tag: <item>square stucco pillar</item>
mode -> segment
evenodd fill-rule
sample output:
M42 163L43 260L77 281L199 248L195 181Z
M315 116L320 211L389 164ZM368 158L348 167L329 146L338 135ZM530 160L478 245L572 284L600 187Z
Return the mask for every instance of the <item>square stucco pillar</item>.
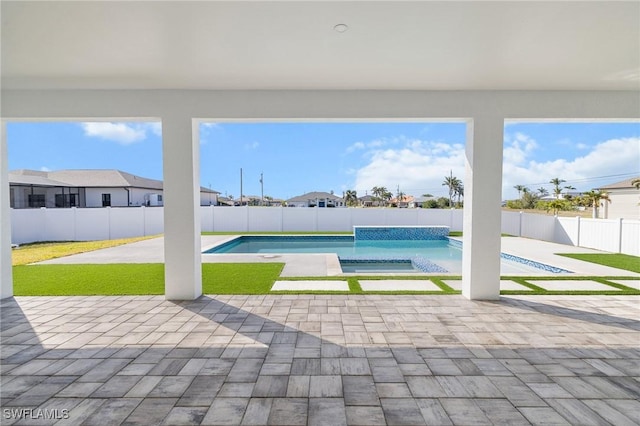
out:
M465 193L463 220L463 246L462 293L466 298L474 300L494 300L499 298L501 233L501 198L504 119L494 117L481 117L467 123Z
M8 164L7 131L6 122L2 121L0 131L0 230L0 299L8 298L13 296L12 264L11 253L11 224L10 217L11 213L10 206L10 192L8 176Z
M165 276L165 297L169 300L193 300L202 295L200 200L199 153L199 135L197 123L187 117L163 117L162 122L163 156L163 165L164 234Z

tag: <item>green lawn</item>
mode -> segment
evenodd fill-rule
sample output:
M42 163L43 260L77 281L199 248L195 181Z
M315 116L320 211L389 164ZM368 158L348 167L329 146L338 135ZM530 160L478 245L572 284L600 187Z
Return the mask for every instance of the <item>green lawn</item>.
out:
M561 253L555 253L558 255L593 263L620 269L627 270L633 272L640 273L640 257L623 254L602 254L598 253L594 254L577 253L573 254Z
M77 265L22 265L13 267L14 281L14 292L16 296L119 295L164 295L164 264L79 264ZM278 277L284 265L279 263L255 264L215 264L207 263L202 265L203 275L203 293L208 294L261 294L268 293L273 283Z

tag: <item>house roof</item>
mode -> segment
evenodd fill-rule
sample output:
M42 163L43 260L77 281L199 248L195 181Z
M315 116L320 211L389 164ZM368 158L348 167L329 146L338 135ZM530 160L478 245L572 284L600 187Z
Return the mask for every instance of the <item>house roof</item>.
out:
M15 185L41 186L58 187L65 187L69 186L67 183L51 179L46 176L46 172L37 172L33 170L34 174L24 173L30 171L26 170L18 170L9 172L9 180L10 184Z
M640 179L640 175L639 177L635 177L622 181L607 185L601 187L596 189L604 190L617 189L627 189L632 188L634 187L631 182L636 179Z
M410 202L414 201L414 197L410 195L405 195L401 198L400 202ZM393 204L394 203L398 202L398 197L395 197L390 200Z
M163 181L152 179L142 177L118 170L112 169L90 169L47 171L40 171L23 169L9 172L9 182L12 184L22 184L42 186L91 187L112 187L139 188L161 190L163 189ZM201 186L201 192L212 193L220 193Z
M340 200L342 198L327 192L310 192L305 194L288 199L287 202L306 202L310 200L323 199Z

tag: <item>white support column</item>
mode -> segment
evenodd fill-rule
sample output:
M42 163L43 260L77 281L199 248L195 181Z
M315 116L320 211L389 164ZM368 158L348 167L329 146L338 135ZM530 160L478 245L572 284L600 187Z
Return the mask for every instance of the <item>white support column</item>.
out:
M465 191L463 237L462 293L466 298L474 300L493 300L499 298L501 232L501 202L503 139L504 119L495 117L476 117L472 122L467 122Z
M162 118L163 160L163 172L164 188L163 192L164 210L165 297L169 300L193 300L202 295L201 248L199 152L199 140L198 123L188 117L178 116L171 116Z
M0 131L0 299L8 298L13 296L12 256L11 251L11 227L10 214L11 216L8 171L7 125L5 121L2 121Z

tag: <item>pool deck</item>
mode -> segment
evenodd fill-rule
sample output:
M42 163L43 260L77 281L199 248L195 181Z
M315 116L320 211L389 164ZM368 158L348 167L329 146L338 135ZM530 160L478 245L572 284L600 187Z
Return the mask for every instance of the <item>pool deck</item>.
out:
M205 295L193 301L175 303L158 296L16 297L0 301L1 384L2 424L144 425L231 424L318 425L494 425L499 424L610 425L640 425L639 341L638 296L505 296L495 302L469 301L460 296L318 295L263 295L227 296ZM28 418L41 412L58 417L54 420Z
M602 253L596 250L516 237L501 237L502 252L571 271L571 276L640 276L640 274L555 255L555 253ZM277 262L285 264L281 277L314 277L348 275L342 273L337 256L330 254L291 254L273 255L251 254L203 254L202 261L208 263ZM160 237L116 247L99 250L42 262L44 264L116 263L162 263L164 259L164 239ZM234 238L236 236L219 236L202 236L202 246L204 250ZM562 275L541 271L538 276L558 276ZM435 274L413 274L417 275L433 275ZM447 275L439 273L437 275Z

